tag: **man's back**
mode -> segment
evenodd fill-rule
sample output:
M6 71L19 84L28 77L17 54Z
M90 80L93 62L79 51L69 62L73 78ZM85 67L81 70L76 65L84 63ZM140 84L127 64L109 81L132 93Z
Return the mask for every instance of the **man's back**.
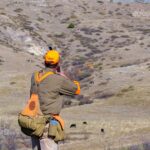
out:
M31 93L38 93L39 97L41 112L42 110L43 114L59 114L61 110L63 102L63 98L62 95L74 95L77 89L77 86L70 80L56 73L54 73L45 78L44 80L39 83L41 84L37 84L36 85L34 76L32 77L31 88ZM53 71L52 70L48 68L41 71L45 73Z

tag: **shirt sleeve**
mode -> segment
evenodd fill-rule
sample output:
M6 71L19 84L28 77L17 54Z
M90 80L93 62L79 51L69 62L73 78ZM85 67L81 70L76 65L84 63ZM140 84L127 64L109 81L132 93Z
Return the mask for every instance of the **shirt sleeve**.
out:
M77 88L76 84L74 84L74 82L68 79L64 78L63 77L63 81L61 86L60 91L61 94L71 96L76 94Z

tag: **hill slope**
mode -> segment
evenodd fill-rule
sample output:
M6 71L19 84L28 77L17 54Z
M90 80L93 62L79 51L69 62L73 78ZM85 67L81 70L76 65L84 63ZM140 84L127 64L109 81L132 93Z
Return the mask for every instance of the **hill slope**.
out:
M75 132L72 136L78 135L79 139L74 138L63 145L64 149L72 149L78 142L82 149L90 148L94 144L98 146L94 148L99 150L99 142L94 140L96 137L104 137L97 134L101 128L105 128L107 132L106 137L109 136L109 141L113 142L114 136L116 139L127 139L127 143L132 144L142 143L142 136L148 137L149 131L149 123L150 125L149 110L150 103L149 98L149 87L150 56L149 51L150 47L149 40L150 32L149 23L150 5L136 3L130 4L112 3L96 0L62 0L48 1L44 0L40 1L15 1L2 0L0 3L0 64L1 86L0 84L1 107L0 112L3 120L6 115L9 116L11 121L17 119L16 115L21 109L29 95L30 79L32 72L42 67L42 55L47 49L47 45L51 45L61 53L62 57L62 68L66 73L81 82L82 89L82 93L85 97L76 97L76 102L73 98L71 105L75 105L92 102L94 104L73 107L64 109L62 113L67 123L66 127L69 137L71 132ZM85 127L81 125L85 117L88 124L83 135L78 134ZM80 126L73 131L69 128L70 124L76 122ZM117 141L114 141L114 147L118 147ZM91 139L91 145L85 143ZM14 129L15 121L11 128ZM146 137L143 141L149 141ZM80 137L84 140L79 142ZM82 108L83 112L79 112ZM134 137L130 135L133 133Z

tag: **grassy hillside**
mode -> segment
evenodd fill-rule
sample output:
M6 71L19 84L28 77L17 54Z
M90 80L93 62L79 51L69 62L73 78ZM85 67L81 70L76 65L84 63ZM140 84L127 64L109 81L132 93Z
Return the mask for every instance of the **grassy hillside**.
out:
M34 1L0 0L0 74L1 78L0 91L0 112L1 118L0 133L2 133L0 139L0 150L15 150L31 149L30 139L25 136L21 133L17 124L17 115L24 105L29 97L30 79L33 71L41 69L43 60L42 56L47 49L47 45L51 45L61 53L61 65L65 73L72 78L80 81L82 89L82 95L71 99L66 96L65 109L61 112L66 121L66 126L67 138L64 144L59 145L63 150L90 149L104 150L109 148L114 149L125 147L124 149L131 149L148 150L149 146L150 122L149 111L150 102L149 97L150 91L149 81L150 61L150 56L149 51L150 47L149 38L150 34L149 23L150 5L138 3L127 4L117 3L111 3L101 0L64 0L60 2L59 0L50 0ZM70 128L70 124L76 124L77 128Z

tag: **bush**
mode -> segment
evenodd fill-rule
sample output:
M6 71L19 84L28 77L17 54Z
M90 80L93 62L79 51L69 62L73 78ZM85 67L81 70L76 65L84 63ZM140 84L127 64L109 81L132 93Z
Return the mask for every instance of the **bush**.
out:
M70 23L67 28L74 28L76 26L72 23Z
M81 73L81 74L76 78L80 81L91 76L91 72L85 71Z
M94 98L99 99L107 99L115 95L114 94L114 93L107 91L106 92L96 91L95 94Z
M90 104L94 102L88 98L90 97L83 97L85 96L81 97L77 100L79 100L79 105Z
M23 9L19 8L14 10L14 11L18 13L23 11Z

